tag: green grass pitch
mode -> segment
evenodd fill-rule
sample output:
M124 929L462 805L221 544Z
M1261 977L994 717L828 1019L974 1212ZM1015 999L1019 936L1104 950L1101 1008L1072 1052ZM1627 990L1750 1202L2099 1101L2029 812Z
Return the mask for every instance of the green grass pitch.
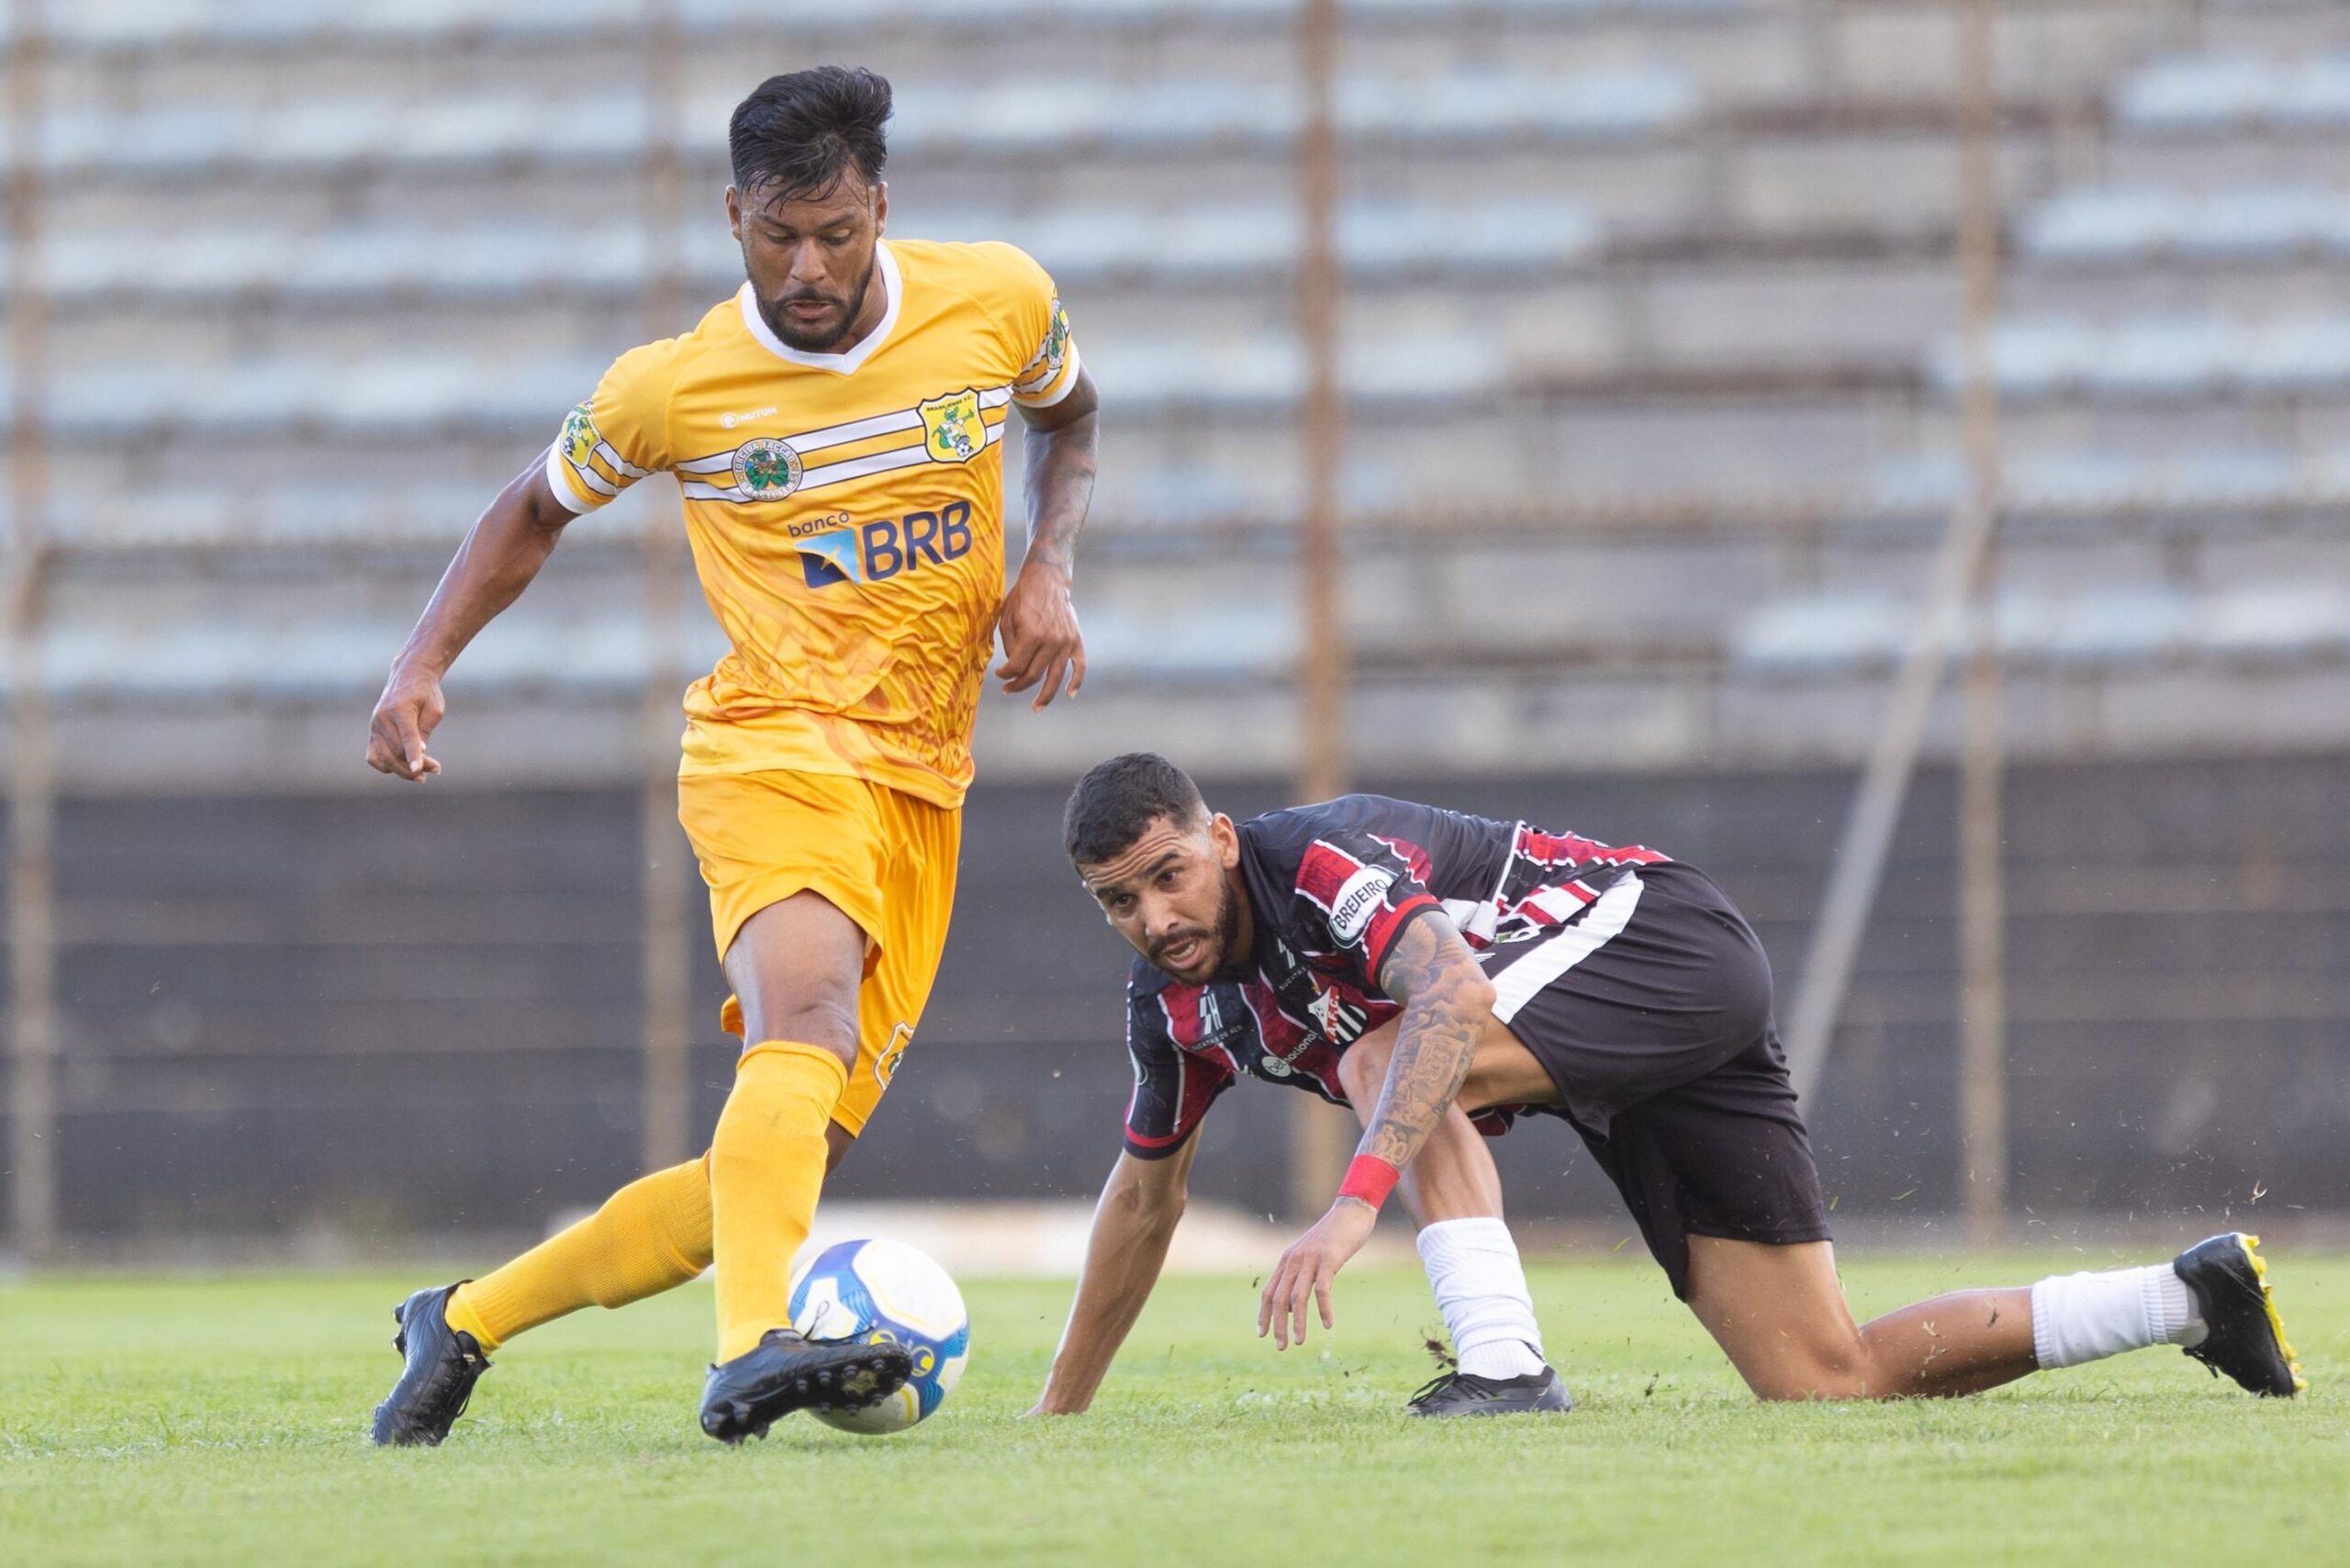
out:
M1436 1317L1422 1278L1409 1270L1351 1271L1341 1282L1339 1333L1280 1357L1253 1338L1253 1292L1247 1278L1171 1280L1159 1292L1091 1417L1024 1422L1069 1301L1061 1282L974 1283L975 1356L942 1415L901 1438L856 1439L800 1418L738 1451L711 1445L692 1424L711 1323L708 1287L560 1322L506 1349L446 1448L377 1453L361 1437L367 1412L395 1373L387 1308L416 1279L401 1277L52 1278L0 1289L0 1562L1057 1563L2031 1563L2350 1562L2350 1261L2271 1247L2273 1280L2314 1389L2294 1404L2254 1401L2165 1348L2038 1379L1972 1402L1758 1407L1645 1262L1552 1265L1534 1271L1537 1304L1581 1408L1572 1417L1472 1423L1408 1422L1398 1408L1430 1369L1419 1340ZM1862 1315L1941 1290L2122 1260L2071 1253L1993 1260L1909 1257L1848 1265L1848 1286Z

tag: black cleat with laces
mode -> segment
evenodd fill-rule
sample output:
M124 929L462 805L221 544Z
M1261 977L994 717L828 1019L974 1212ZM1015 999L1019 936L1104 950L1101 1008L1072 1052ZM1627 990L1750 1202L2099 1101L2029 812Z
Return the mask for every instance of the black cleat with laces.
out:
M2258 1238L2242 1233L2227 1233L2208 1238L2177 1256L2172 1267L2196 1298L2209 1332L2203 1340L2184 1352L2260 1396L2292 1397L2307 1386L2293 1350L2285 1336L2266 1276L2266 1262L2257 1253Z
M445 1315L447 1300L463 1281L450 1286L420 1290L392 1312L398 1329L392 1345L407 1361L401 1376L374 1414L372 1439L377 1446L436 1446L444 1439L453 1421L464 1411L476 1382L491 1364L473 1335L449 1327Z
M911 1354L900 1344L840 1339L810 1339L786 1327L769 1330L753 1350L710 1370L700 1410L700 1427L709 1437L735 1444L753 1435L764 1438L774 1421L799 1409L858 1410L878 1403L902 1387L913 1373Z
M1414 1417L1474 1417L1539 1413L1564 1413L1573 1410L1572 1398L1555 1371L1546 1365L1539 1372L1505 1379L1490 1379L1456 1371L1440 1375L1417 1392L1407 1406L1407 1414Z

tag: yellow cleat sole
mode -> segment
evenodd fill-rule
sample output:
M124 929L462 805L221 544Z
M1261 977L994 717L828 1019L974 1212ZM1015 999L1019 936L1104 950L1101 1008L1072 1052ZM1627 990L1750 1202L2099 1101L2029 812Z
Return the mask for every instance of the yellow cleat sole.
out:
M2266 1262L2257 1250L2260 1238L2241 1233L2236 1239L2257 1281L2270 1330L2291 1374L2296 1393L2305 1392L2309 1385L2294 1349L2287 1338L2271 1287L2266 1279Z

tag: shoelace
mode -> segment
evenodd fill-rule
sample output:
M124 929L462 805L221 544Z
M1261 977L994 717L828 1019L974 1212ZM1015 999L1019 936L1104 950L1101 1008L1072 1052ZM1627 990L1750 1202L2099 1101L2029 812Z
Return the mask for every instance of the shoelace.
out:
M1414 1394L1406 1403L1412 1406L1417 1406L1427 1402L1439 1392L1460 1381L1465 1375L1456 1371L1444 1372L1431 1380Z

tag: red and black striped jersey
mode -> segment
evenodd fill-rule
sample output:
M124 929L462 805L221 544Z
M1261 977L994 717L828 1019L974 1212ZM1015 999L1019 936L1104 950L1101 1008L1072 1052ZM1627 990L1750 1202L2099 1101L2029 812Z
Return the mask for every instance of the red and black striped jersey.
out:
M1373 795L1352 795L1263 815L1240 824L1241 872L1256 935L1248 968L1201 985L1187 985L1137 957L1129 974L1127 1041L1136 1081L1125 1118L1125 1148L1139 1158L1161 1158L1182 1146L1215 1098L1243 1073L1346 1103L1337 1061L1349 1045L1401 1011L1378 980L1397 939L1418 917L1441 911L1474 950L1532 937L1558 927L1598 898L1628 867L1666 859L1659 853Z

